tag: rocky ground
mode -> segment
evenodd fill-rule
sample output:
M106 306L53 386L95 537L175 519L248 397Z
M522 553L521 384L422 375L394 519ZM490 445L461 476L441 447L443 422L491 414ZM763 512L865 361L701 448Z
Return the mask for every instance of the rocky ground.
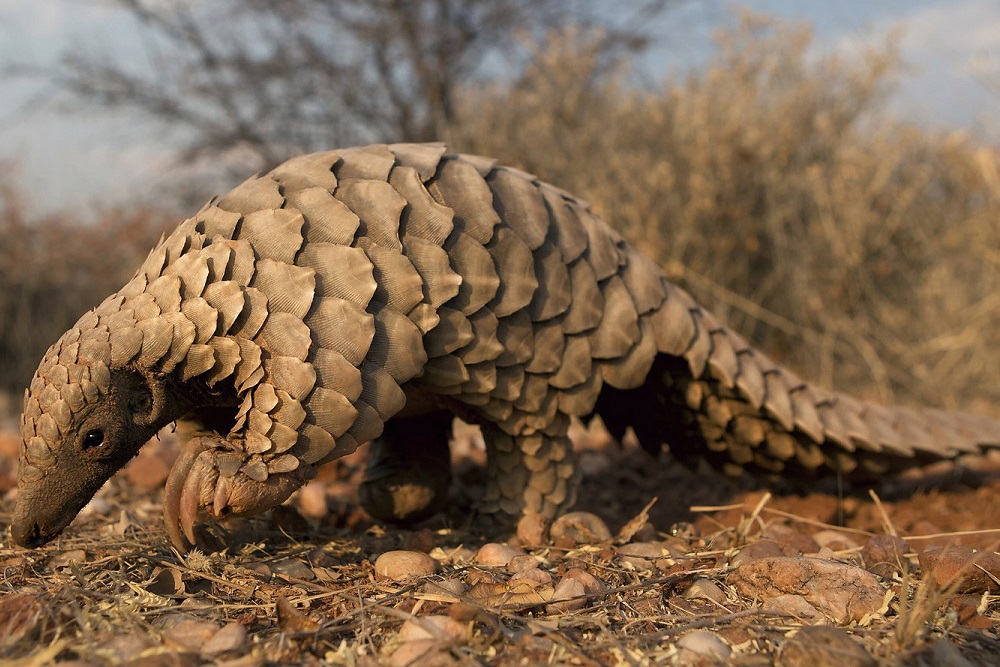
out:
M833 480L821 480L807 494L769 487L651 459L635 447L610 445L599 432L577 433L586 478L576 512L550 525L524 520L513 537L480 536L469 521L482 458L474 432L461 429L455 449L457 475L451 512L413 530L379 526L355 505L363 452L330 466L287 505L260 518L235 520L203 532L204 550L181 555L170 548L161 525L160 487L176 449L167 435L107 486L58 541L38 551L24 551L0 542L0 664L260 665L265 664L398 665L509 664L647 665L654 664L837 665L993 665L1000 654L1000 554L1000 480L992 466L978 465L975 474L950 464L868 489L844 490ZM6 492L0 521L6 521L16 493L10 489L17 438L0 436L0 489Z

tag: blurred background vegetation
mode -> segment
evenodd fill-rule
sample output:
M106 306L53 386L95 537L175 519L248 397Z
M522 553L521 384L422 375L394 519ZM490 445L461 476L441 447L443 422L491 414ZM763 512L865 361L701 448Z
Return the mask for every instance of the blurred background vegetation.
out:
M456 150L494 155L582 196L703 304L781 362L827 386L882 401L920 403L1000 415L1000 162L996 148L960 132L943 133L893 119L885 102L903 68L891 41L851 59L811 54L809 29L750 14L718 36L716 53L707 67L655 83L637 81L627 64L650 42L646 21L677 3L645 2L624 20L611 22L578 10L567 16L557 0L312 2L307 0L244 0L235 14L231 2L199 4L115 0L142 21L162 57L152 72L137 72L120 63L70 52L49 76L83 104L140 110L179 132L177 159L191 165L189 187L143 199L157 204L102 211L85 225L74 212L33 219L14 186L0 190L0 389L10 393L13 411L43 351L79 316L125 282L158 237L207 197L295 153L371 141L447 140ZM215 30L205 11L233 14L226 31Z

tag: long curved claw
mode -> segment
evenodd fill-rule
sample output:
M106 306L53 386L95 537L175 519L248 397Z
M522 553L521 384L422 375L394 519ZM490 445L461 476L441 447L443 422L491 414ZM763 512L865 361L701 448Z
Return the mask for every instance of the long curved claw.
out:
M166 484L164 502L164 516L168 535L173 545L181 551L186 551L196 543L194 527L202 515L217 517L263 512L281 503L307 479L314 474L312 467L301 467L292 473L271 475L263 482L254 481L238 470L222 474L219 468L219 456L224 453L231 458L233 450L223 446L217 438L204 436L192 438L187 444L171 470Z
M196 542L194 534L194 526L198 518L200 503L200 489L203 478L199 466L206 452L202 452L196 460L184 483L180 496L179 507L179 516L180 528L188 542L192 545Z
M187 543L180 527L181 499L185 483L196 459L205 449L202 443L192 440L187 443L180 456L174 464L166 481L164 495L164 516L167 532L172 544L180 550L185 551L194 544L193 539Z
M214 495L212 510L215 516L221 517L226 511L229 505L231 488L229 478L220 476L217 482L215 496Z

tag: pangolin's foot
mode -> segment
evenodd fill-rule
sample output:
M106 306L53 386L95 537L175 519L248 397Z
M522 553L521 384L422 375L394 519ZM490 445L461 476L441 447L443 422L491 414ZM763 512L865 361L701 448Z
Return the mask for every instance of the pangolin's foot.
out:
M302 475L272 474L261 482L249 477L241 470L246 455L221 446L219 439L209 436L198 436L189 440L172 468L165 485L164 514L168 535L172 543L181 551L186 551L196 544L194 527L202 517L224 518L228 516L263 512L281 503L300 486L304 479Z
M452 420L451 415L433 414L416 417L391 420L380 437L369 445L369 456L364 480L359 490L362 505L373 517L386 522L407 524L421 521L446 508L451 477L448 441Z

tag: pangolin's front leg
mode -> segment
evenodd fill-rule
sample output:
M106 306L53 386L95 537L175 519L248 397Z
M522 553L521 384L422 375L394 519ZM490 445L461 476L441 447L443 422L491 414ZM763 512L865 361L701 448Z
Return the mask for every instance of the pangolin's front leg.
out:
M280 504L306 480L306 469L299 470L297 475L271 475L263 480L252 479L242 467L244 457L237 447L227 447L225 441L215 435L201 434L193 437L186 442L167 479L164 496L164 512L167 531L172 543L180 549L186 549L196 544L194 526L201 519L208 517L219 519L229 516L259 513Z

